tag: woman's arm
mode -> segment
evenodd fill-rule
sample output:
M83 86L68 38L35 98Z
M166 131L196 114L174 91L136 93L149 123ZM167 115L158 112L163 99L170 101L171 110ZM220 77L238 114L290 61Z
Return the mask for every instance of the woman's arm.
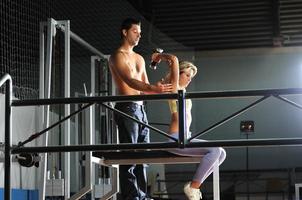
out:
M169 79L169 83L173 84L172 85L172 88L173 92L177 92L179 84L179 63L178 59L175 55L163 53L153 53L152 56L152 60L158 63L162 60L168 62L169 68L170 68Z

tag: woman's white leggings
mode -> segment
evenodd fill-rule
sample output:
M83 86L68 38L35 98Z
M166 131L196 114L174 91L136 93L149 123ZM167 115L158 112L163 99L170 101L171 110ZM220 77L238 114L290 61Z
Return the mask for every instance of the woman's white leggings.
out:
M186 156L196 157L200 157L201 158L201 162L200 162L193 178L193 181L199 182L202 184L209 175L213 172L213 168L214 164L218 159L219 161L219 165L224 161L226 157L226 153L224 149L220 147L213 147L205 148L207 147L203 147L201 148L189 148L181 149L169 150L169 152L179 155ZM178 139L178 133L174 133L169 136L175 137L174 138ZM194 139L193 138L192 142L199 142L204 141L206 140ZM170 141L174 141L172 140L170 139Z

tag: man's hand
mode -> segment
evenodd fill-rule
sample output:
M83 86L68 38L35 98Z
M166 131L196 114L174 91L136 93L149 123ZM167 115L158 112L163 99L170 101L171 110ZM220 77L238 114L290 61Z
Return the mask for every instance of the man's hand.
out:
M158 81L154 87L154 91L158 93L169 93L173 91L173 87L172 84L163 84L160 80L159 83Z

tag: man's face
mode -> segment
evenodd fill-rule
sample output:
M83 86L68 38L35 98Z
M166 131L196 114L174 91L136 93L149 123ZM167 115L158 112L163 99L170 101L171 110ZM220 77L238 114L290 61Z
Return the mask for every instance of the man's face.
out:
M130 45L134 46L138 45L138 43L141 37L141 29L140 25L133 24L129 30L123 30L124 38Z

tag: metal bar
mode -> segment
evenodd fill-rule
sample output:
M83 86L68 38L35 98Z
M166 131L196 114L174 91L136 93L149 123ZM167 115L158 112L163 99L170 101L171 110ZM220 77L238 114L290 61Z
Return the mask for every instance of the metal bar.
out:
M95 81L96 83L95 78L95 70L96 72L95 66L95 62L96 64L95 60L100 59L98 56L91 56L91 62L90 60L91 66L91 73L90 71L91 77L91 94L92 96L96 96Z
M37 147L24 147L16 148L12 149L11 153L14 154L22 153L26 152L30 153L55 152L64 152L87 151L106 151L127 150L131 151L138 150L144 150L148 149L153 150L167 150L171 149L180 148L176 142L158 142L156 143L144 143L132 144L128 143L116 144L87 145L81 145L59 146ZM278 146L298 146L302 145L302 138L271 138L267 139L260 139L238 140L218 140L197 142L193 142L185 144L185 148L215 147L247 147L247 146L251 147Z
M219 160L216 160L213 167L213 194L214 192L213 196L214 200L220 200L220 186L219 171Z
M80 199L89 192L91 191L91 187L90 186L86 186L86 187L81 188L78 192L69 198L69 200L78 200Z
M88 113L85 112L85 126L86 130L85 133L86 139L86 143L91 144L91 145L96 143L96 134L95 128L96 126L95 121L96 111L96 107L94 104L88 111ZM96 171L94 166L92 162L92 152L85 152L85 178L84 187L88 187L93 188L92 184L95 180L96 174L95 176ZM95 65L96 59L100 59L99 56L91 56L90 61L91 65L90 72L91 80L91 84L90 95L92 96L96 96L96 89L95 85L96 83L95 76L96 78L95 70L96 72ZM91 200L95 200L93 191L91 194Z
M175 142L159 142L155 143L141 143L133 144L129 143L113 144L88 145L77 145L63 146L33 147L25 147L15 148L11 150L12 154L17 154L23 152L35 152L39 153L46 152L72 152L93 151L103 151L124 150L136 150L157 149L163 149L167 150L170 148L178 148L178 144Z
M71 31L70 32L70 37L74 40L80 44L84 47L91 51L93 53L103 58L106 58L106 56L98 50L83 39L79 36ZM57 25L56 27L60 29L61 31L65 32L65 27L63 26Z
M255 106L259 103L263 101L264 100L270 96L266 96L259 99L251 104L227 117L211 126L203 131L199 133L198 133L187 140L189 141L193 140L193 139L205 134L221 125L234 118L243 113L249 109Z
M64 61L65 59L64 68L65 71L64 76L64 97L69 99L70 95L70 39L71 35L70 26L70 22L71 21L67 20L63 22L63 23L65 27L65 32L64 36L65 42L65 54ZM64 155L64 182L65 186L64 190L65 196L64 195L65 200L67 200L70 196L70 152L66 152ZM64 125L64 144L66 145L70 145L70 119L68 118ZM66 115L70 115L70 104L65 104L64 107L64 114Z
M45 69L46 67L45 74L45 78L44 80L45 82L44 87L45 85L44 93L41 95L45 98L50 98L51 84L52 61L53 46L54 42L53 42L55 34L55 20L49 18L47 22L47 41L46 58ZM47 160L48 155L44 153L44 162L41 163L41 167L42 179L39 180L42 181L42 184L39 184L39 199L43 200L45 199L46 187L47 164ZM50 105L46 105L44 111L44 122L43 127L46 127L45 128L49 126L49 121ZM48 144L48 132L46 132L44 136L43 141L44 145L47 146Z
M40 31L39 54L40 71L39 82L39 97L40 99L45 98L45 70L46 72L45 65L45 34L44 29L46 25L47 27L47 22L41 22L40 25ZM44 113L46 112L45 109L46 109L45 106L43 106L38 108L38 129L40 130L44 128L45 121L45 117ZM45 194L44 182L43 184L39 184L40 191L42 191L39 194L40 199L42 199L44 198L43 194ZM41 166L42 169L45 169L46 164L42 163ZM37 183L41 180L40 179L36 177L36 181ZM42 176L44 180L45 175L46 174L42 175ZM41 169L41 173L43 173L43 172Z
M154 94L150 95L135 95L123 96L119 95L113 96L108 96L88 97L72 97L67 99L65 98L40 99L38 100L31 99L27 100L15 100L12 102L12 106L25 106L42 105L46 105L65 104L86 103L108 102L127 102L131 101L150 100L154 100L173 99L177 99L177 94Z
M179 107L178 116L178 121L181 122L185 122L183 123L178 123L179 129L179 136L178 143L181 148L184 148L184 146L187 140L187 135L186 118L186 103L185 94L184 90L179 90L178 93L178 109Z
M40 25L40 45L39 57L40 69L39 92L39 98L43 98L44 96L45 84L44 86L45 76L45 59L44 55L45 51L45 36L44 32L45 22L41 22Z
M241 97L258 96L279 95L298 94L302 94L302 88L288 88L284 89L277 89L259 90L255 90L235 91L223 91L203 92L187 92L186 94L186 98L189 99L201 98L205 99L206 98L218 98L237 97Z
M0 87L2 87L2 85L6 83L8 81L12 84L11 76L9 74L5 74L0 80Z
M94 181L95 174L95 170L94 166L92 162L92 153L91 151L87 151L86 153L85 151L85 178L84 187L90 187L91 190L92 188L92 184ZM86 142L91 145L93 145L93 143L95 140L95 127L93 127L94 125L92 113L93 109L91 106L84 114L85 118L85 127L86 135L85 133Z
M302 105L298 104L297 103L290 100L284 97L278 96L279 95L274 95L274 97L276 97L278 99L290 104L291 105L300 109L302 109Z
M10 75L6 74L5 74L0 81L0 87L5 83L6 83L5 102L5 134L4 155L4 172L5 170L4 177L4 199L9 200L11 199L11 181L10 183L11 177L11 133L12 135L11 128L11 113L12 93L12 80Z
M177 99L179 95L175 94L155 94L151 95L131 95L119 96L121 95L113 96L92 97L78 98L67 98L69 99L61 98L46 99L32 100L34 99L28 100L15 100L12 102L12 106L21 106L44 105L61 104L76 103L80 103L103 102L119 102L128 101L151 100L158 100ZM234 91L214 92L202 92L186 93L186 99L204 98L202 99L211 98L226 98L237 97L260 96L277 95L298 94L302 94L302 88L289 88L287 89L282 89L260 90Z
M30 136L29 138L24 141L19 143L17 147L17 148L23 146L28 143L35 139L41 135L45 133L56 126L60 124L66 120L71 118L73 116L77 114L87 108L89 107L94 103L89 103L91 104L88 104L76 111L63 118L50 126L43 130Z
M103 103L99 104L119 114L136 122L149 128L150 129L155 131L175 141L177 141L177 140L169 135L163 131L154 127L149 125L149 124L144 123L139 120L138 120L131 116L126 114Z
M259 139L239 140L217 140L201 142L192 142L187 144L186 147L190 148L199 147L254 147L275 146L283 146L302 145L302 138L270 138L268 139Z

